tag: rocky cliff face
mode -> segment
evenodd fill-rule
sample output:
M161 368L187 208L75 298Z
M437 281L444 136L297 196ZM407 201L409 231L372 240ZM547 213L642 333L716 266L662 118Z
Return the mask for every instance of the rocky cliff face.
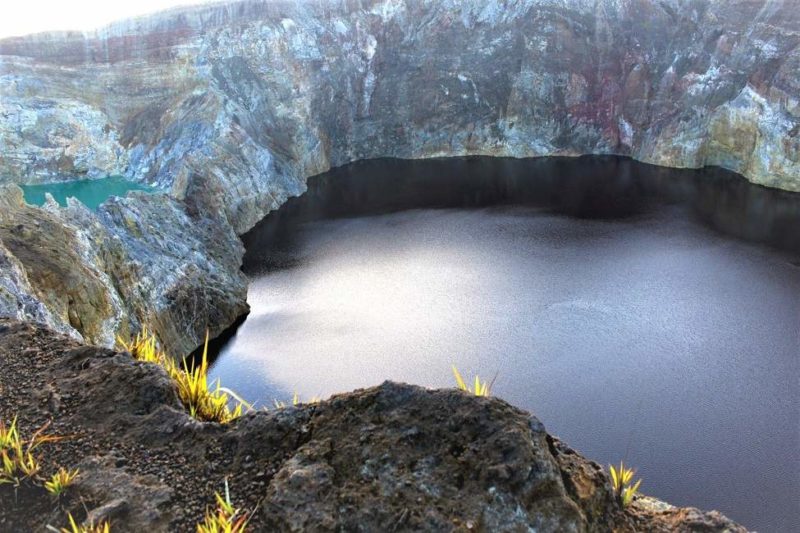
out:
M118 24L92 34L50 34L0 41L3 145L2 175L15 181L66 179L83 174L123 173L172 188L178 197L186 193L193 171L212 177L224 187L228 214L240 230L251 223L247 208L268 209L285 194L299 191L306 176L355 159L382 156L413 157L474 154L533 156L553 154L616 153L667 166L721 165L767 185L800 191L800 48L800 16L793 1L754 0L523 0L512 2L369 0L361 2L233 2L178 11Z
M133 194L124 199L112 199L94 213L75 200L63 209L52 199L41 208L26 205L18 186L0 187L0 315L39 322L93 344L114 346L116 334L126 338L144 324L156 331L164 344L178 355L190 352L208 327L216 334L246 311L246 280L239 269L243 248L230 226L191 211L184 205L165 195Z
M241 234L288 197L303 192L306 177L356 159L386 156L409 158L476 154L526 156L616 153L667 166L723 165L757 183L800 192L800 11L793 0L520 0L514 1L366 0L358 2L298 1L232 2L185 9L120 23L91 34L46 34L0 41L0 180L25 183L118 173L161 186L175 199L174 207ZM175 340L176 345L189 346L192 333ZM156 265L151 276L174 276ZM140 221L169 232L157 219Z

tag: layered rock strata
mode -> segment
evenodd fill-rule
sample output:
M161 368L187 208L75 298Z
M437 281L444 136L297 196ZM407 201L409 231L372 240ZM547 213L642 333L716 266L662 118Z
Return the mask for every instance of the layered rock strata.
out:
M215 335L246 311L246 279L239 269L243 248L230 226L186 209L185 205L163 194L154 195L139 193L111 200L94 212L74 200L62 209L52 198L41 208L24 204L21 190L15 186L0 187L0 315L39 322L92 344L113 346L117 335L126 339L144 325L157 332L167 350L177 355L190 352L209 327Z
M793 0L573 0L465 1L443 0L283 1L230 2L187 8L123 22L92 33L54 33L0 40L0 181L26 183L120 174L161 187L173 200L160 199L177 226L161 225L161 209L138 220L142 227L159 227L173 244L185 239L213 249L206 236L241 234L289 197L303 192L306 177L357 159L387 156L407 158L476 154L514 156L622 154L647 162L679 167L718 165L737 171L757 184L800 191L800 11ZM174 262L155 263L147 270L154 287L214 285L207 261L235 265L242 256L233 242L222 245L230 257L203 257L193 272ZM212 324L214 318L233 316L244 307L236 286L218 305L227 309L172 326L153 324L165 343L183 350L200 342L196 321ZM14 306L29 317L42 315L38 302L63 319L66 303L48 307L36 274L29 272ZM106 292L99 314L107 317L117 298L132 308L172 313L150 297L162 292L117 290ZM78 333L108 330L107 318L97 321L79 313L63 323ZM0 249L9 279L20 279L25 265L5 243ZM126 223L102 211L88 226L102 225L109 234L127 233ZM82 269L96 274L98 287L116 276L91 260ZM58 217L82 226L91 215L71 207ZM139 313L127 322L146 322L145 313ZM197 228L186 220L208 221ZM235 268L220 276L235 279Z

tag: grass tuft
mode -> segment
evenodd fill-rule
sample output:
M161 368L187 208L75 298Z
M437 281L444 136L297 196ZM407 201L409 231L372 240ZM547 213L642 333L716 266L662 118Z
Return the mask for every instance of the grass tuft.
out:
M197 533L244 533L248 522L248 518L240 509L234 508L231 501L229 488L227 480L225 480L225 493L224 497L218 493L215 493L216 503L216 509L207 509L203 522L197 525Z
M209 339L207 331L203 352L199 365L192 362L190 367L185 361L182 369L174 371L172 376L178 388L178 393L185 406L189 409L191 416L200 420L227 423L241 416L242 410L241 402L232 410L228 407L230 399L229 395L221 389L218 379L213 390L209 388L207 380L208 369L207 352Z
M457 385L460 390L469 392L477 396L489 397L490 393L490 387L489 383L485 381L481 381L478 375L475 376L473 386L469 387L464 380L457 368L453 364L452 369Z
M68 514L69 525L68 528L62 528L58 530L51 526L47 526L47 530L59 533L110 533L111 530L109 521L103 521L98 524L78 524L70 512Z
M44 487L50 494L56 498L60 497L65 491L68 488L72 485L79 474L79 469L69 470L62 467L54 474L53 474L50 479L44 483Z
M40 458L33 454L34 450L44 443L62 440L66 437L43 434L50 422L45 424L28 439L22 439L17 427L17 417L15 417L9 426L0 420L0 485L13 485L16 489L26 482L37 484L44 480L38 475L41 469ZM56 497L60 496L67 487L71 485L78 473L77 469L70 472L61 467L58 472L52 476L50 480L44 483L45 489Z
M609 470L612 480L612 486L617 496L618 501L622 507L627 507L633 500L637 493L642 482L641 478L631 485L635 473L635 469L626 467L621 460L619 467L615 468L613 465L609 465Z
M179 398L192 417L204 421L227 423L241 416L244 407L250 407L230 391L221 387L218 380L211 389L208 382L208 351L209 335L207 330L202 356L198 365L194 360L191 364L185 362L180 366L171 358L157 348L155 336L150 334L145 327L130 343L118 338L119 344L138 360L156 364L164 368L176 386ZM233 410L229 406L233 397L237 403Z
M299 405L303 403L310 404L317 404L321 401L319 397L315 396L310 400L306 402L302 402L297 392L294 392L292 400L291 405L295 406ZM276 408L281 409L287 407L286 403L280 400L275 399L274 404Z
M168 360L174 366L173 361L157 348L155 336L149 333L146 325L138 335L128 343L119 337L117 338L117 342L137 360L157 364L164 366Z
M5 421L0 421L0 450L10 449L19 440L19 436L17 428L17 419L15 416L10 426L6 426Z
M26 480L35 480L41 468L39 460L32 452L43 443L59 440L59 438L42 434L48 424L39 429L29 440L22 439L17 428L17 418L15 417L9 426L0 421L0 485L11 484L18 488Z

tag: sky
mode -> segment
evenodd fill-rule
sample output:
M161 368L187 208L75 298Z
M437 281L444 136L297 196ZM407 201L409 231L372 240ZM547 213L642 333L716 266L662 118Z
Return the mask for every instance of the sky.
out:
M211 0L68 0L3 0L0 10L0 38L54 30L76 30L85 31L95 29L117 20L154 12L176 6L204 3Z

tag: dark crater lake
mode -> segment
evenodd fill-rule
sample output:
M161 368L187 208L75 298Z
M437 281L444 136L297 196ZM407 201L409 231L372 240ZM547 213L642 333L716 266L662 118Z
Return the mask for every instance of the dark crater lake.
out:
M665 169L614 157L528 159L464 158L416 161L378 160L355 163L310 179L307 193L291 200L246 235L245 271L250 277L250 315L216 344L217 357L210 374L251 402L271 408L274 398L289 402L295 390L303 400L378 384L388 379L433 387L453 387L452 363L466 376L496 377L492 394L537 415L551 432L602 465L625 458L644 479L642 491L677 505L719 510L753 530L790 532L800 521L800 195L755 186L727 171Z

